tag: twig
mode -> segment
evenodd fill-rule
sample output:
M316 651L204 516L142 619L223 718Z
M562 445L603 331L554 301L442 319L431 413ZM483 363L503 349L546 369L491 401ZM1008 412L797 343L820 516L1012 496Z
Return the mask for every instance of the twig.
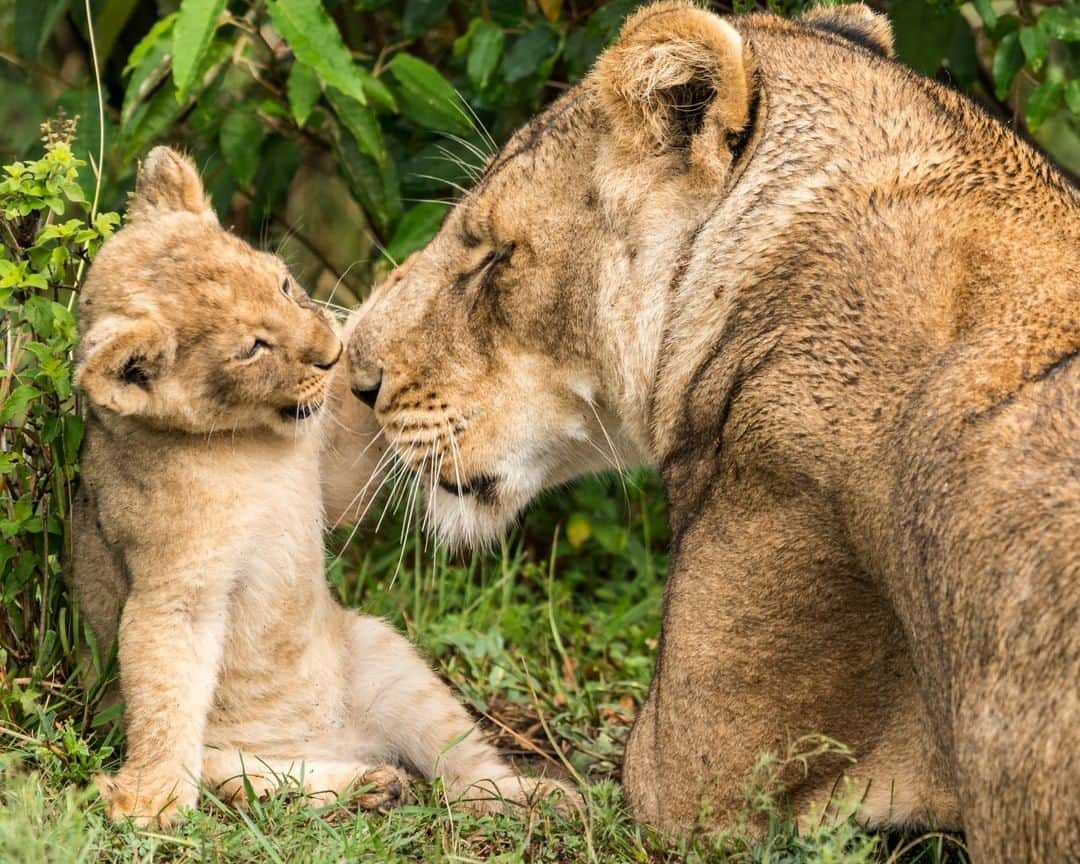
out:
M93 66L99 115L99 152L97 164L93 166L96 179L94 196L90 212L90 222L92 226L97 214L101 187L101 178L103 167L105 140L105 114L101 80L90 0L84 0L87 19L87 28Z
M516 741L528 750L535 753L552 764L561 767L561 763L534 743L517 731L493 715L483 711L478 712L485 718L513 737Z

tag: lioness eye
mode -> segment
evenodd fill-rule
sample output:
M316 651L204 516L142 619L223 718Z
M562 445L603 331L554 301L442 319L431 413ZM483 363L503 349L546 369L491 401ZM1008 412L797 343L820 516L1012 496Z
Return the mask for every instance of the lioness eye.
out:
M251 346L240 355L241 359L249 359L253 357L262 350L270 348L269 343L260 338L256 338L253 342Z

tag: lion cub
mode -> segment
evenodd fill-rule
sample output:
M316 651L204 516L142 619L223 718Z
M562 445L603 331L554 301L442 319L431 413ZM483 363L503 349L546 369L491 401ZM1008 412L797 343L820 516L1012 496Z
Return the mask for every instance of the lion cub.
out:
M118 633L122 691L126 702L127 760L117 775L98 779L110 816L166 825L197 800L199 780L237 804L244 801L244 773L259 795L287 783L322 801L361 786L360 806L379 809L400 801L405 783L401 766L428 778L441 776L451 797L467 795L484 809L555 789L556 782L519 778L477 731L465 710L402 636L382 621L347 611L335 602L324 579L319 465L322 418L342 346L333 321L306 296L277 257L253 249L220 227L192 164L168 148L156 148L142 166L126 226L99 252L79 303L82 331L75 379L90 401L75 529L74 588L101 644L108 647Z

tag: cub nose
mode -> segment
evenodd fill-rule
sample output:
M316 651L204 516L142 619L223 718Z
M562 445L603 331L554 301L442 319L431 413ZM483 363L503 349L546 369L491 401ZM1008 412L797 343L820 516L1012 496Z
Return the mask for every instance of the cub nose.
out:
M373 384L369 384L358 376L353 376L353 381L351 389L355 397L373 409L380 391L382 380L381 369L377 374Z
M333 368L341 358L344 348L342 343L338 341L338 346L337 351L333 358L328 361L312 361L312 365L321 370L329 370Z

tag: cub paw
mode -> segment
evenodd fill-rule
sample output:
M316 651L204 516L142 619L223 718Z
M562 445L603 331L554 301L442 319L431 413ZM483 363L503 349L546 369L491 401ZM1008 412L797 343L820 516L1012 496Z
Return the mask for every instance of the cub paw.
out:
M408 788L408 780L405 774L391 765L381 765L367 770L356 779L354 786L361 792L355 799L362 810L384 812L402 803L405 799Z
M523 810L530 810L542 800L548 800L557 813L563 816L583 815L584 809L584 800L578 791L568 784L547 777L525 777L516 775L493 781L481 781L470 787L459 803L471 812L482 814L499 812L508 813L519 813Z
M223 802L240 810L248 810L250 803L244 775L230 778L216 787L215 794L219 796ZM279 784L275 778L262 775L247 774L246 778L256 800L263 801L268 799L280 789Z
M197 790L184 780L158 781L145 776L126 774L122 771L115 776L99 775L93 778L101 796L106 803L106 814L111 821L131 820L137 827L144 828L152 825L164 828L170 827L181 820L180 808L193 807L197 802Z

